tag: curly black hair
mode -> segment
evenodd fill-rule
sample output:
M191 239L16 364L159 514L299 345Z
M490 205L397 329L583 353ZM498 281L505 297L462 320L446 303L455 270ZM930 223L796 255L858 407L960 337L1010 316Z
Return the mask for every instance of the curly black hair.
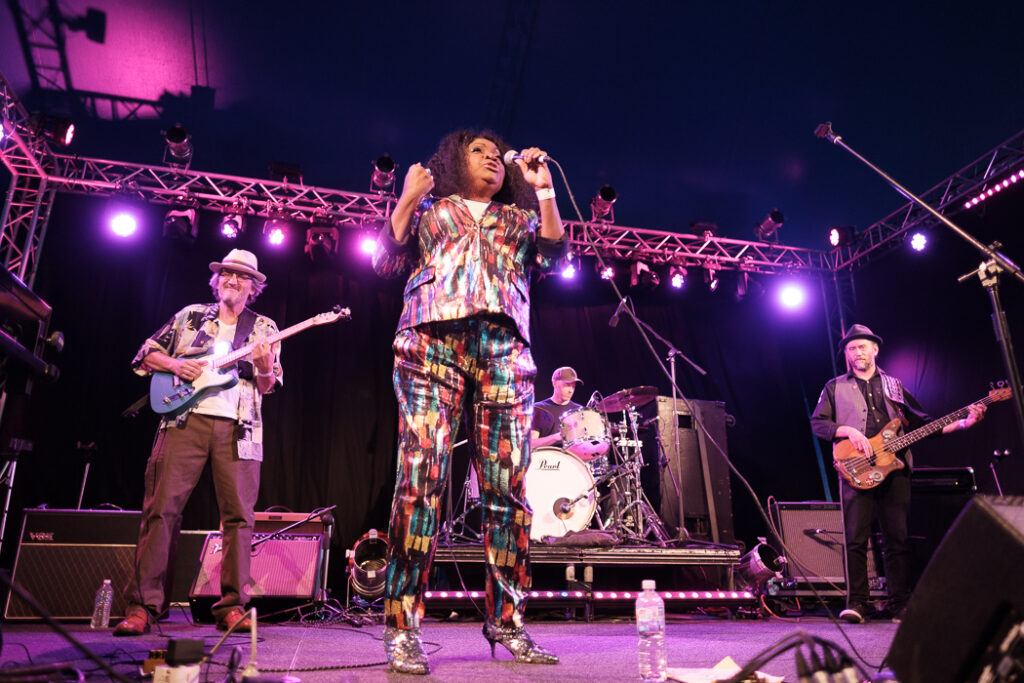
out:
M468 186L466 177L465 156L466 149L474 139L484 138L494 143L502 156L511 148L494 132L486 129L480 130L465 129L452 132L444 137L440 142L437 150L426 164L434 178L435 185L432 194L443 197L453 194L463 194ZM526 182L517 164L506 166L506 172L502 186L493 197L492 201L507 204L515 204L521 208L539 210L539 204L533 187Z

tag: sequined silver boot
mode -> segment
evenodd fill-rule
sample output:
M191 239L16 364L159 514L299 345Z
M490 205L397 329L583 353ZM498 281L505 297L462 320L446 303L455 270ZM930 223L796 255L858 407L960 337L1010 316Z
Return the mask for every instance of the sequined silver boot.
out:
M386 627L383 634L386 656L389 667L393 672L424 675L429 673L429 663L426 655L423 650L419 629L400 629L392 627Z

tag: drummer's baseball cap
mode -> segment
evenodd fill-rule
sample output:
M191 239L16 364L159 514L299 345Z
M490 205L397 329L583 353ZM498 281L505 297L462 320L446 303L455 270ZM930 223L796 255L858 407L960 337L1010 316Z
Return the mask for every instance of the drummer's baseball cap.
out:
M575 370L571 367L565 366L566 367L561 367L555 370L552 376L552 382L558 381L578 383L584 383L578 377Z

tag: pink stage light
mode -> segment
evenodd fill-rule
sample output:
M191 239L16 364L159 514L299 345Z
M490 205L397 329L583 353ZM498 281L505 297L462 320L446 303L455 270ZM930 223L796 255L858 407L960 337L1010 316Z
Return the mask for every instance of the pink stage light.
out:
M911 239L911 247L916 251L921 252L926 248L927 244L927 240L926 236L922 233L915 233Z
M375 252L379 243L376 238L367 236L361 239L359 247L361 252L368 256L372 256Z
M607 265L599 270L599 274L602 280L609 280L614 278L615 272L614 267Z
M570 262L563 268L561 272L561 276L565 279L571 279L575 278L576 274L576 270L575 265Z
M136 218L130 213L122 211L114 214L111 218L109 223L110 229L115 235L122 238L131 236L136 232L138 225Z
M788 283L779 288L778 298L779 304L784 308L790 310L796 310L802 307L806 301L806 292L803 287L795 283Z
M285 240L285 231L279 227L274 227L269 229L266 234L268 243L273 246L277 247L282 245Z

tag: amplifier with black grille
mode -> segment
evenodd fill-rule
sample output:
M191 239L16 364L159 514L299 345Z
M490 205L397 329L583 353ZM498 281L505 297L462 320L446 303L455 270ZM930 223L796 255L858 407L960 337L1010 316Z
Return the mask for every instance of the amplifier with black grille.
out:
M122 592L132 572L135 548L141 519L141 511L30 509L24 512L23 525L13 571L13 581L28 592L55 618L65 620L90 619L92 614L95 594L105 579L111 579L114 590L114 599L111 610L112 618L124 617L126 606ZM6 603L4 616L8 620L39 619L29 604L12 591Z
M777 550L789 560L785 572L787 582L796 588L801 584L817 583L834 585L835 589L822 591L831 594L837 590L845 592L844 528L840 503L820 501L802 501L798 502L773 502L769 509L772 521L786 547ZM869 541L868 560L868 574L872 592L880 592L883 584L877 575L873 540Z
M249 594L253 602L263 612L268 605L275 607L310 601L316 596L320 583L323 555L323 536L319 534L283 534L276 536L268 534L253 534L254 547L251 554ZM223 540L220 531L207 536L190 594L193 615L197 620L209 618L207 608L220 597L220 571L223 554Z

